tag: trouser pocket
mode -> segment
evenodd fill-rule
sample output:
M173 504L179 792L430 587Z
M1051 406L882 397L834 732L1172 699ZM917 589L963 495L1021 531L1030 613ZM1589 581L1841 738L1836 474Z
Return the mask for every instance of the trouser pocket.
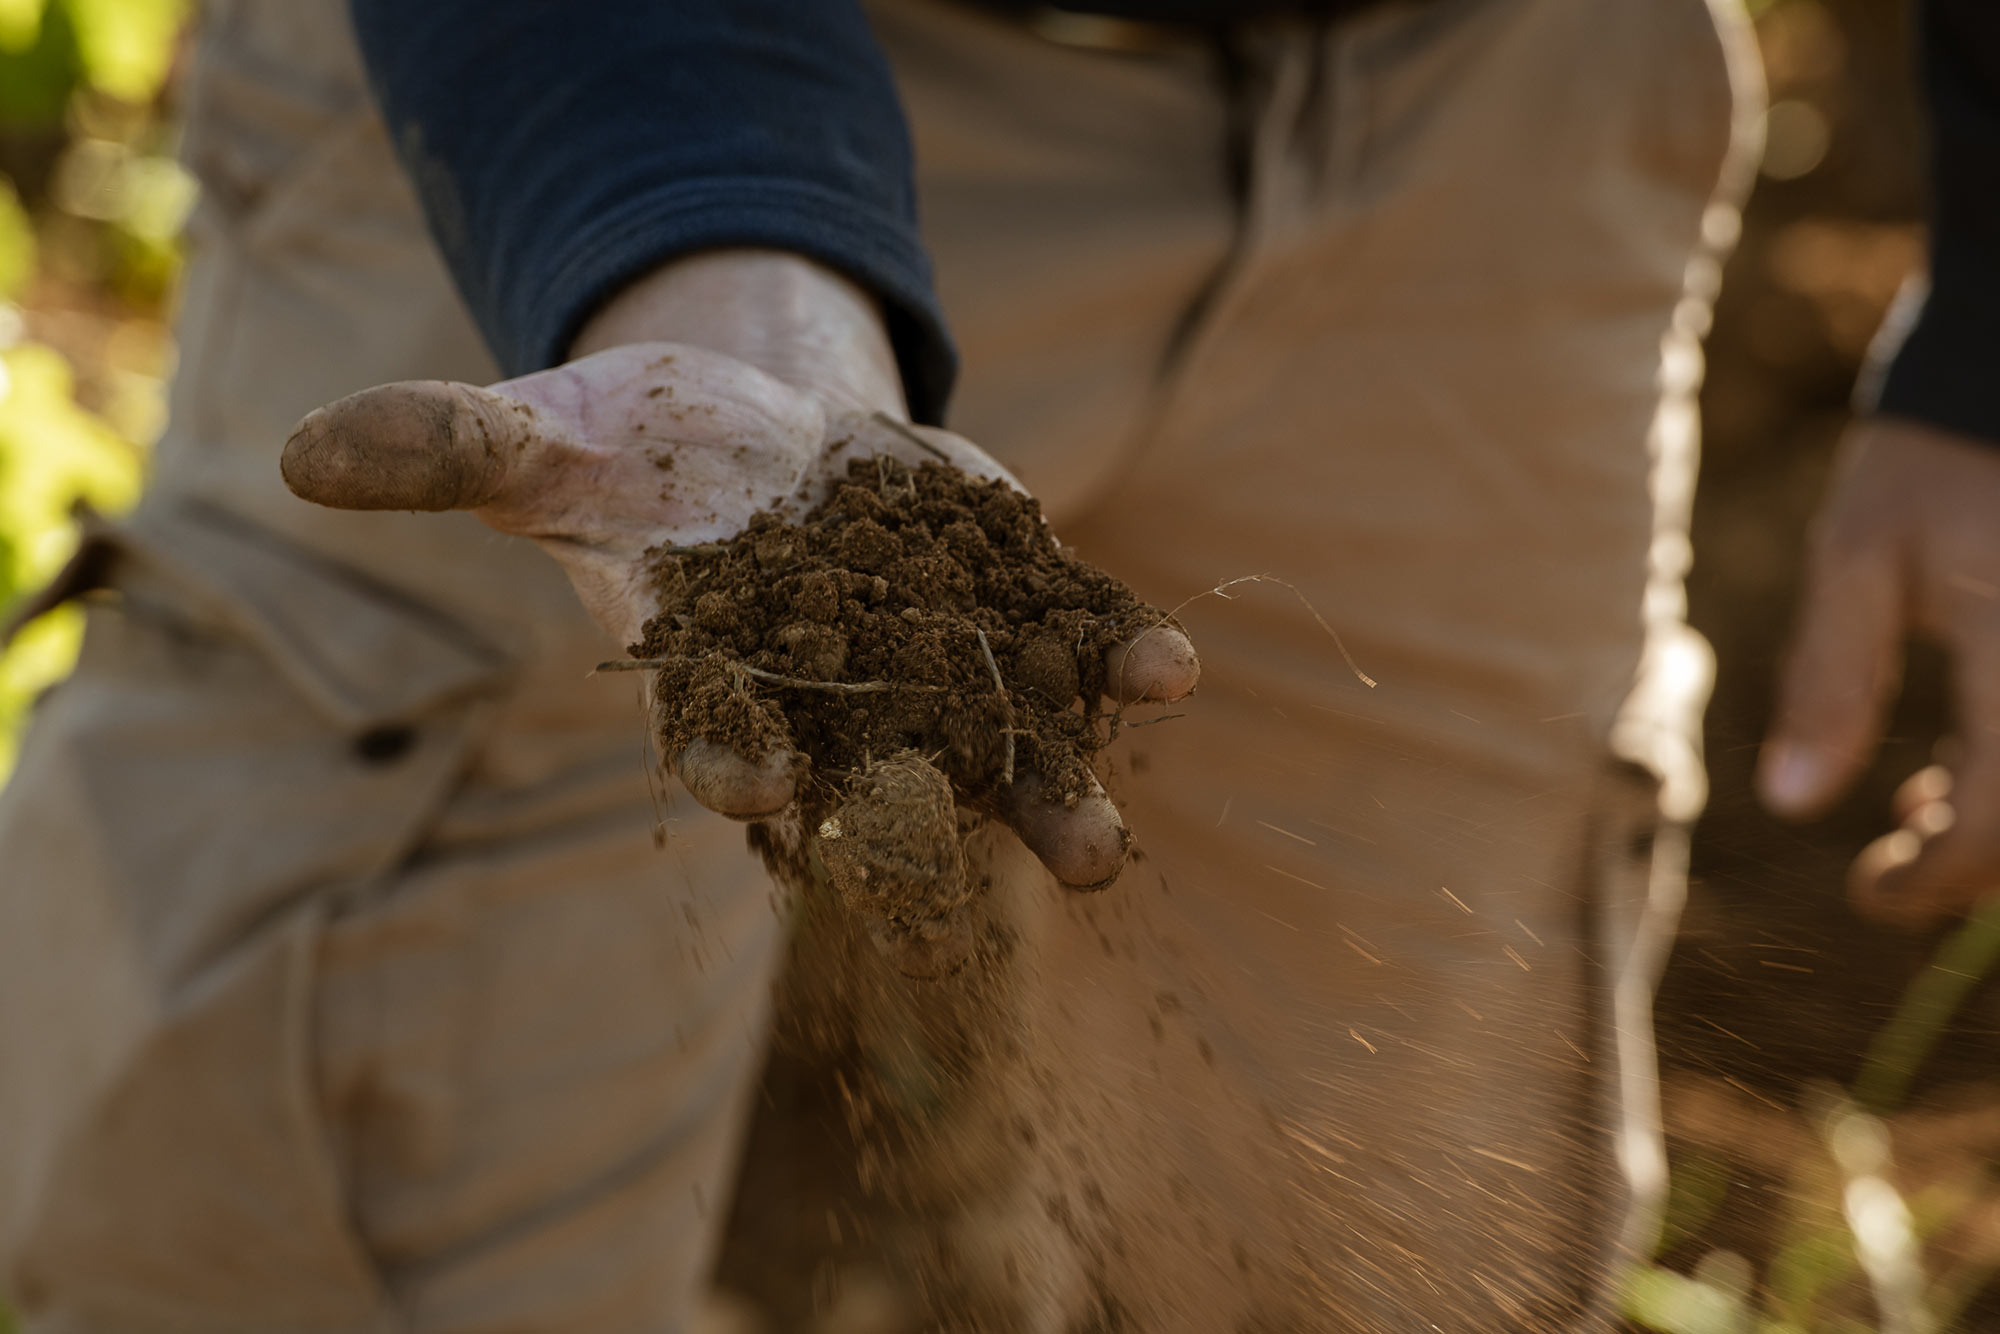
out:
M457 780L480 715L479 700L505 678L501 663L422 610L387 600L249 530L148 516L127 530L97 534L96 574L117 596L92 603L79 669L40 706L0 813L0 1245L6 1284L32 1328L163 1332L386 1329L380 1286L351 1232L314 1082L311 1042L319 939L331 910L400 864Z

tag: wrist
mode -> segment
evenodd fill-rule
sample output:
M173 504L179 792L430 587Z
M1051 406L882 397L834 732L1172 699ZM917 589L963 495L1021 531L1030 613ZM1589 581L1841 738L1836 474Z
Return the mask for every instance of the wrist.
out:
M568 351L572 359L630 343L664 341L703 347L737 358L837 407L906 418L907 410L894 353L876 300L845 277L807 258L784 252L745 249L707 252L675 259L616 292L584 325Z

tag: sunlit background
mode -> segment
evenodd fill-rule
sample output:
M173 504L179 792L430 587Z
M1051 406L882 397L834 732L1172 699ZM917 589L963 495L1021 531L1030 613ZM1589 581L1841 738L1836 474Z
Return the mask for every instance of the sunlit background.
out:
M172 348L164 320L179 264L175 238L195 200L193 182L174 160L171 122L163 100L189 6L186 0L0 0L0 602L7 602L53 575L74 545L73 514L80 505L111 513L130 505L137 493L147 448L164 423L164 380L171 372ZM27 626L0 660L0 773L12 763L16 732L34 697L68 668L80 631L80 614L67 608Z
M1691 617L1716 645L1721 672L1706 729L1713 798L1697 834L1691 902L1658 1009L1675 1196L1661 1267L1643 1278L1634 1311L1645 1327L1685 1334L1831 1334L2000 1329L2000 1184L2000 996L1991 983L2000 955L2000 915L1930 937L1910 938L1859 922L1841 899L1846 862L1888 825L1889 795L1901 780L1931 760L1934 740L1949 725L1940 656L1917 645L1887 745L1859 788L1830 818L1801 829L1780 825L1757 810L1749 780L1798 583L1802 544L1869 342L1902 281L1922 257L1923 152L1912 84L1908 5L1901 0L1778 0L1760 7L1757 20L1772 98L1767 156L1709 338L1703 475L1695 516Z
M1860 793L1829 821L1798 831L1763 818L1749 797L1749 772L1798 575L1798 548L1871 335L1920 251L1921 160L1901 0L1766 0L1755 8L1772 94L1767 158L1711 336L1705 472L1696 517L1693 617L1717 645L1723 671L1708 735L1715 796L1696 845L1694 899L1661 1003L1661 1030L1676 1189L1666 1245L1631 1295L1633 1327L1671 1334L1899 1334L2000 1328L2000 1301L1987 1291L2000 1254L1999 994L1986 981L2000 952L2000 925L1977 924L1939 940L1893 938L1855 922L1838 899L1843 863L1879 829L1893 784L1924 763L1943 716L1940 664L1920 654L1889 748ZM72 550L79 506L111 514L132 503L164 417L177 234L196 200L192 182L174 162L173 77L192 0L0 0L0 605L47 580ZM0 657L0 774L36 695L63 674L75 651L80 618L63 610L29 625Z

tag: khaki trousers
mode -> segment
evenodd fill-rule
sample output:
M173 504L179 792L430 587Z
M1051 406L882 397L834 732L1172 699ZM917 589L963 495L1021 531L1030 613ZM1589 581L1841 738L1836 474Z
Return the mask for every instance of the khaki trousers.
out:
M1600 1318L1614 1259L1642 1246L1662 1178L1646 1009L1677 906L1686 826L1703 798L1694 727L1709 665L1679 614L1701 335L1755 117L1736 19L1691 0L1438 0L1244 34L1225 97L1198 50L1080 50L933 0L874 5L916 129L925 224L968 369L953 421L1046 496L1064 537L1184 617L1207 665L1187 715L1129 735L1112 764L1141 858L1108 894L1069 896L998 832L976 836L1005 957L927 996L888 979L853 1018L903 1135L890 1191L905 1226L858 1237L835 1207L794 1293L753 1292L797 1330L838 1309L840 1276L873 1266L903 1290L905 1328L1538 1331ZM338 3L225 0L209 6L191 97L188 153L205 184L171 424L148 501L101 544L116 562L75 676L43 704L0 814L0 1224L4 1282L32 1332L685 1330L716 1256L784 955L785 925L737 830L650 778L631 683L583 677L605 646L544 557L461 516L342 515L293 502L274 465L290 422L323 400L388 378L491 378L369 107ZM760 1189L754 1148L742 1209L801 1212L810 1192ZM823 995L805 941L786 1004ZM1378 686L1349 673L1323 617Z

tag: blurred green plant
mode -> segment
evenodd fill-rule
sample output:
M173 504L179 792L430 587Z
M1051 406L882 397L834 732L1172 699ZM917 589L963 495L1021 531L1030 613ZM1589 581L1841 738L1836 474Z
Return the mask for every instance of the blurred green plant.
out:
M161 99L190 0L0 0L0 610L50 578L74 550L78 507L112 514L132 505L140 489L146 449L164 420L163 378L169 355L160 314L179 267L176 235L194 199L193 183L174 161ZM80 641L82 616L66 607L28 624L0 654L0 779L11 769L21 726L35 697L70 670ZM16 1324L0 1305L0 1334L13 1334Z
M147 448L164 421L164 375L170 356L161 315L179 269L177 235L194 201L194 183L173 159L171 126L161 103L191 0L0 0L0 347L0 608L50 579L74 548L79 507L115 515L138 497ZM26 626L0 656L0 778L11 768L20 727L35 697L69 671L81 636L81 613L65 607Z
M136 499L142 468L132 445L99 418L76 405L70 368L60 354L45 346L25 342L0 355L0 599L10 602L50 578L69 555L75 540L74 510L81 504L101 512L121 512ZM27 625L0 658L0 768L11 764L19 723L35 696L68 671L80 640L81 614L66 606Z
M1907 1201L1892 1184L1888 1116L1902 1105L1917 1074L1978 982L2000 964L2000 899L1988 903L1942 941L1928 966L1911 980L1889 1021L1873 1037L1850 1091L1829 1087L1814 1090L1806 1110L1823 1143L1823 1156L1796 1164L1786 1194L1790 1204L1780 1244L1759 1285L1748 1261L1731 1251L1712 1250L1686 1275L1654 1263L1635 1272L1626 1295L1626 1315L1636 1326L1662 1334L1938 1334L1964 1330L1965 1312L1996 1275L1987 1260L1960 1261L1927 1273L1920 1244L1983 1203L1976 1194L1936 1190ZM1675 1167L1662 1250L1698 1233L1722 1209L1728 1188L1726 1168L1706 1157L1693 1155ZM1852 1315L1856 1283L1863 1286L1877 1318L1873 1324Z
M17 124L59 121L75 92L82 85L137 107L151 103L160 91L172 63L176 39L190 12L189 0L0 0L0 123Z

